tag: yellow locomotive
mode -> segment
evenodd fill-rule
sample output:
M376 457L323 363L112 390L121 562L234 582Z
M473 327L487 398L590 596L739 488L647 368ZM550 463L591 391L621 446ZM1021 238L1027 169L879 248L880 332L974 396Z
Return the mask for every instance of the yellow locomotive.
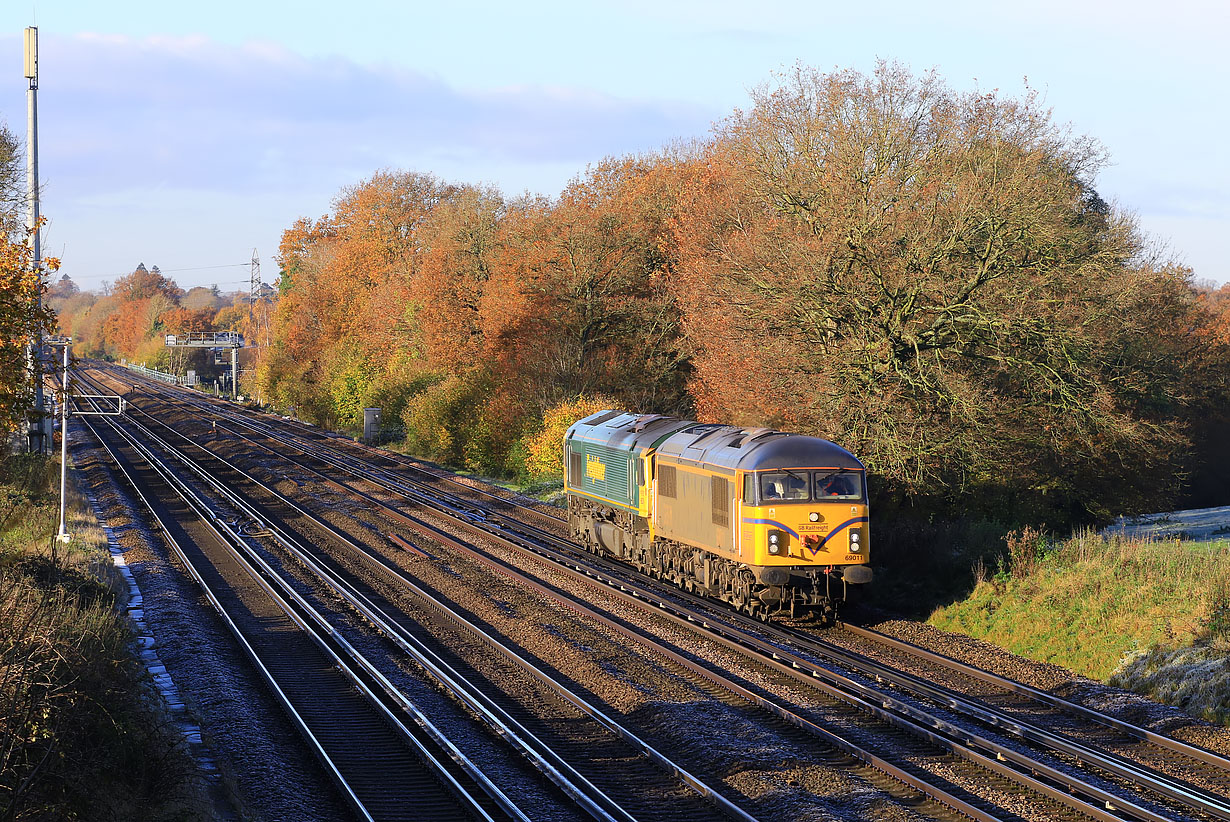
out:
M821 614L830 618L836 605L847 598L847 585L871 581L865 468L850 452L827 440L761 428L743 428L610 410L588 416L569 427L564 443L565 484L572 537L594 551L608 553L656 577L669 580L691 591L717 597L757 616Z

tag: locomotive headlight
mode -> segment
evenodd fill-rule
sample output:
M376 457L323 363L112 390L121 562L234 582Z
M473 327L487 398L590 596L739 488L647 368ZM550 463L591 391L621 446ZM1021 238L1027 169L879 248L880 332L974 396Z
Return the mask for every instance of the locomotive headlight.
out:
M849 551L856 553L861 549L860 540L860 533L856 531L851 531L849 539Z
M850 534L850 543L858 543L860 540L860 533L857 531L852 531Z
M819 521L820 517L819 513L815 512L811 512L809 516L809 520L814 523Z
M771 555L779 555L783 547L780 543L781 539L781 535L775 531L771 531L768 536L768 550Z

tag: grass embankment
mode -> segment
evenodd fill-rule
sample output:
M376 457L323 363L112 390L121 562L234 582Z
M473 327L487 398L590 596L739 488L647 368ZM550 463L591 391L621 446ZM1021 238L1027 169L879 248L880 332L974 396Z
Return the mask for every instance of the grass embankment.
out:
M161 702L145 669L130 653L133 635L116 607L119 582L110 563L105 538L81 497L70 494L69 544L51 547L58 525L58 463L21 455L0 460L0 819L205 819L191 761L181 738L161 711Z
M1056 543L1037 533L1028 531L1008 537L1008 555L994 574L980 573L973 590L965 599L936 609L928 620L937 627L987 640L1023 656L1060 665L1084 675L1142 693L1213 721L1230 722L1230 542L1150 541L1086 533Z

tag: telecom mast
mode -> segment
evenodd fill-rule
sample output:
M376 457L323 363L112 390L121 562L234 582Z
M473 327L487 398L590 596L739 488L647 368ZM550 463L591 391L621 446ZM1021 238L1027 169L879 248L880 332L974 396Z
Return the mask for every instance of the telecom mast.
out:
M37 92L38 82L37 27L25 28L24 52L24 75L28 80L27 194L29 239L32 252L32 269L41 285L42 277L39 220L38 150L37 131ZM35 329L29 342L28 362L34 386L34 407L28 434L28 451L35 453L47 453L49 444L45 429L49 420L45 417L44 398L41 373L42 341L41 329ZM41 306L41 287L35 294L33 308L36 314Z

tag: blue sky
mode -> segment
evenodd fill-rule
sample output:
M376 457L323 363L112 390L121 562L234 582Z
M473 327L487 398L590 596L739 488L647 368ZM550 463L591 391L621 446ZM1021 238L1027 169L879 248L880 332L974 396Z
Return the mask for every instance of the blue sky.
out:
M898 60L920 73L933 67L954 87L1020 95L1027 85L1040 91L1057 120L1104 143L1113 161L1097 181L1102 196L1137 214L1143 228L1204 279L1230 281L1230 160L1225 145L1230 97L1230 3L1196 0L1097 2L1039 0L1026 4L882 2L872 5L820 2L622 2L423 3L353 0L316 11L311 3L215 0L208 5L142 2L107 3L12 0L0 10L0 79L0 117L24 139L26 82L21 75L21 31L32 23L40 26L40 149L46 253L63 256L65 271L87 289L131 271L138 262L160 266L184 286L217 283L227 290L247 281L246 263L257 248L267 282L277 274L274 257L281 232L298 217L324 215L338 191L384 168L413 169L453 181L492 184L511 196L527 190L554 196L574 176L604 157L650 150L708 133L712 124L749 103L748 91L798 62L823 69L872 70L878 58Z

